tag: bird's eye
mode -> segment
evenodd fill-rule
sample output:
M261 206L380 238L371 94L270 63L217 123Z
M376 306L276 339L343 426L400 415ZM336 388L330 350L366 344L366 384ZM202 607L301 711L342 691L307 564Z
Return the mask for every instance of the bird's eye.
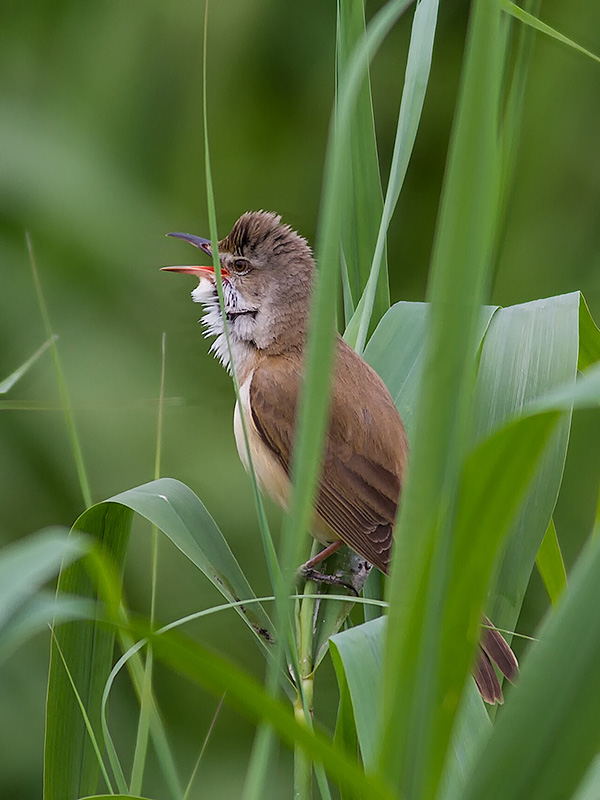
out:
M238 258L233 261L233 270L237 275L242 275L248 272L249 268L249 263L246 259L242 258Z

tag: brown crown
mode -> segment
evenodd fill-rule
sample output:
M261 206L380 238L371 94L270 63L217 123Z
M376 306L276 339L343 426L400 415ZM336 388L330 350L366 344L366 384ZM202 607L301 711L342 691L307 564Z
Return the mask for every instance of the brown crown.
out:
M275 254L287 252L291 252L301 246L308 247L307 241L288 225L281 223L281 216L274 213L261 210L257 212L246 212L236 221L231 232L219 244L219 251L241 256L250 254L262 245L269 249Z

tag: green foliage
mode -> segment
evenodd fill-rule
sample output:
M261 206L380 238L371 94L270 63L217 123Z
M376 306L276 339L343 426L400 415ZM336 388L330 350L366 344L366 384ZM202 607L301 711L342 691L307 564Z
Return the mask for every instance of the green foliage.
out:
M596 620L590 610L597 605L600 567L598 544L596 539L586 551L572 577L569 595L554 614L549 616L539 633L539 641L530 651L524 663L519 685L514 694L514 702L508 704L464 789L465 800L488 796L500 798L526 797L531 798L562 798L571 796L597 752L599 744L597 720L593 710L599 699L598 665L600 637Z
M257 597L251 563L241 568L224 534L197 495L179 480L160 478L160 431L154 479L93 506L75 417L29 240L35 286L48 341L0 386L0 393L31 378L45 348L52 346L56 375L85 506L71 533L51 529L0 551L0 660L53 620L47 703L44 800L162 797L145 754L151 738L163 783L174 800L190 799L199 758L189 781L183 781L153 688L157 665L202 687L258 725L243 800L275 796L276 739L294 751L294 796L311 800L313 774L322 797L422 800L568 798L586 800L597 795L599 738L594 709L600 700L599 537L591 537L569 579L553 519L567 455L573 410L598 408L600 398L600 335L580 291L504 307L485 305L512 220L509 211L535 28L572 48L574 43L535 18L535 3L524 10L504 1L473 0L461 81L432 257L427 303L390 303L388 235L423 116L437 22L437 0L420 0L415 9L387 189L383 200L375 120L372 59L410 5L406 0L389 0L366 26L363 0L339 0L337 12L337 88L326 157L316 250L318 267L293 468L294 490L277 557L253 475L252 479L271 589L269 598ZM401 504L387 615L354 626L353 597L308 585L301 596L294 594L294 568L305 557L326 422L338 285L342 285L346 335L385 380L405 422L411 445L411 465ZM226 600L159 627L155 621L157 558L155 536L150 619L129 612L123 582L134 513L161 531ZM554 606L524 656L522 672L500 715L488 715L469 675L484 609L509 636L517 628L535 561ZM113 202L110 233L126 239L128 210L156 224L167 216L155 200L122 179L115 164L97 174L85 169L89 157L77 144L34 162L18 159L23 128L18 110L0 124L10 134L0 164L40 177L39 197L50 197L48 175L86 173L96 188L89 210ZM228 638L256 642L268 673L264 685L257 679L244 643L243 667L173 628L226 609L233 609L243 622L229 619ZM141 709L131 770L109 713L115 682L126 667ZM340 689L335 737L320 723L321 698L313 714L314 674L330 649ZM203 102L208 215L211 239L216 243L218 218L208 143L209 118L217 124L221 107L209 110L206 41L212 37L205 27ZM83 209L87 201L73 189L65 205L76 243L100 249L104 241ZM55 599L42 589L62 565ZM207 449L200 454L211 485L217 482ZM158 430L164 420L165 336ZM233 484L228 473L220 491L232 507ZM238 108L235 128L246 133L252 126ZM220 703L200 750L202 756L220 710ZM513 38L515 19L530 26ZM53 149L28 125L27 135ZM368 582L370 596L377 596L377 581ZM274 615L263 605L275 598Z
M524 23L530 26L534 29L549 36L600 63L600 57L594 54L572 40L541 21L531 14L508 0L503 0L502 5L502 9Z
M349 151L348 190L350 199L344 212L342 232L341 262L345 275L343 285L347 288L344 297L345 319L347 325L356 308L371 272L370 267L378 240L379 219L383 209L383 203L369 74L369 70L362 76L362 82L353 111L349 139ZM346 79L346 71L355 47L365 32L364 3L360 0L337 0L337 72L338 94ZM376 278L376 286L372 303L374 325L390 306L389 286L386 255L385 251L379 255L382 266Z
M566 587L567 583L565 567L553 519L551 519L536 556L536 562L553 606L556 604L561 593Z
M47 627L54 620L61 622L88 616L92 611L90 604L82 602L80 598L51 598L41 590L45 583L86 553L89 545L84 538L68 538L67 531L59 528L49 528L0 551L0 660L4 659L21 643L35 633Z

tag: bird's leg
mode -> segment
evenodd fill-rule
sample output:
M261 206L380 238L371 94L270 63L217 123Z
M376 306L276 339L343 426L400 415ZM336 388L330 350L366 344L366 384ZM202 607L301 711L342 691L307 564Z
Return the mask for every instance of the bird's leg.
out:
M313 557L300 566L298 569L301 575L305 576L306 571L310 570L317 564L324 560L343 546L343 540L337 540L323 549Z
M358 592L355 587L340 578L336 575L331 575L320 572L314 569L314 565L318 564L337 551L344 544L340 539L325 547L325 548L315 556L307 561L298 568L298 572L302 578L319 583L345 587L356 596L358 596Z

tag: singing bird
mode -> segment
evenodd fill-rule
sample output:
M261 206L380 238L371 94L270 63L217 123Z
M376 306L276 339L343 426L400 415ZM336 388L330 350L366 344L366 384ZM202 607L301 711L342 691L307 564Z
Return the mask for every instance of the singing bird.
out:
M285 508L290 494L290 469L296 408L302 380L310 298L316 268L308 242L273 213L261 211L242 214L229 234L218 243L225 313L222 318L213 266L175 266L162 269L194 275L199 281L191 297L206 307L203 319L207 336L216 336L210 348L229 371L234 369L240 385L240 399L234 410L234 430L238 453L247 470L248 456L240 418L244 419L252 462L260 488ZM344 544L385 573L389 570L396 512L407 463L408 446L404 425L382 378L338 335L337 339L329 424L323 465L317 493L314 536L327 547L303 566L303 574L319 579L314 566ZM502 691L492 660L506 677L513 680L518 668L514 653L486 618L473 674L483 699L489 703L502 702ZM167 234L186 241L213 257L210 240L183 232ZM231 348L227 347L225 332L226 324Z

